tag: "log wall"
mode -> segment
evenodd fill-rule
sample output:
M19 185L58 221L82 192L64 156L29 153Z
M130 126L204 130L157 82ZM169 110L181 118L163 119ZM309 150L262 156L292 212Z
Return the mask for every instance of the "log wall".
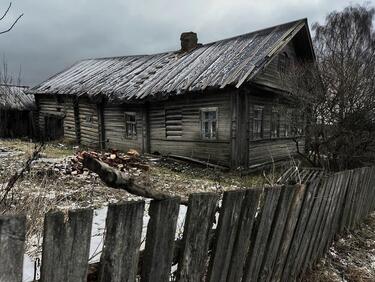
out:
M74 113L73 98L63 96L58 99L54 96L36 95L36 100L39 112L38 115L38 126L40 134L44 136L46 131L45 124L45 116L55 116L63 119L64 133L64 139L71 142L76 142L76 130Z
M105 137L106 147L126 151L130 149L134 149L140 152L144 151L143 142L144 130L143 125L144 114L143 107L139 105L106 105L104 108L104 119ZM136 130L137 132L136 137L126 137L126 128L125 113L136 113Z
M150 128L150 147L151 152L158 152L162 154L171 154L187 156L221 163L228 165L230 161L230 143L231 139L230 135L231 117L230 93L226 92L220 92L220 93L189 95L173 98L165 102L151 103L149 112ZM218 119L217 140L203 140L201 133L201 108L217 107L218 113ZM166 111L170 110L176 112L181 112L182 119L181 124L177 127L181 127L181 134L176 127L174 135L167 135L166 120Z

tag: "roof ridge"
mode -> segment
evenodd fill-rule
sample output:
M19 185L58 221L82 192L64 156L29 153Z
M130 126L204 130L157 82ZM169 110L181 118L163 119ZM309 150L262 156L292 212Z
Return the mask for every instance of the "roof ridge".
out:
M299 22L306 22L308 18L300 18L302 19L295 20L280 24L267 27L256 30L242 34L237 35L222 39L205 43L204 43L198 47L196 49L209 46L219 42L227 41L242 37L245 37L253 34L256 33L264 32L268 30L272 30L278 27L280 28L289 25L295 24ZM152 56L165 54L172 53L170 54L177 53L178 53L178 50L169 50L171 51L160 52L148 54L125 55L113 56L86 58L78 61L78 62L82 61L93 60L102 60L117 59L135 57Z

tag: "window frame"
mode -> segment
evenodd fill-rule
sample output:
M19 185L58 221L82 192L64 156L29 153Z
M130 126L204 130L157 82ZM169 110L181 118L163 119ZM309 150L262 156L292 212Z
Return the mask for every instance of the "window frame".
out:
M136 118L137 116L136 112L125 112L124 115L125 132L124 137L127 139L136 139L137 137L137 122ZM130 126L132 127L132 131L130 135L129 133L128 126ZM134 117L134 121L132 121L127 117Z
M219 111L218 107L203 107L205 108L200 108L200 113L201 133L201 139L203 140L207 140L211 141L219 139L218 138L218 129L219 119L218 117ZM205 117L205 113L209 113L207 112L215 112L215 119L208 119L208 121ZM212 125L209 126L210 130L210 136L208 137L206 136L205 127L206 129L205 124L207 122ZM212 123L215 122L215 136L213 136L213 132L212 130L213 128Z
M280 109L276 107L272 107L271 116L270 136L272 140L273 139L280 138L280 132L281 122ZM275 133L275 121L276 123L276 136ZM277 119L275 119L275 114L277 114Z
M252 139L255 140L259 140L264 138L264 109L265 109L264 105L254 105L253 108L252 128ZM256 116L255 112L259 110L261 110L261 116L260 118ZM259 126L259 122L260 124L260 130L259 132L255 130L256 128L256 124L258 124L258 125L257 129Z

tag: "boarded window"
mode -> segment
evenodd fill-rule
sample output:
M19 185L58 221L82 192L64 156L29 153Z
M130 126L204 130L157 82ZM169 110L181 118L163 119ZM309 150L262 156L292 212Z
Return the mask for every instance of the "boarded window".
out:
M262 106L254 106L253 115L253 139L259 139L263 138L263 113L264 107Z
M216 107L212 108L202 108L201 111L201 125L202 139L206 139L213 140L217 138L217 130L218 122L217 115L218 111Z
M280 136L280 116L279 109L275 108L272 109L271 122L271 138L276 138Z
M180 107L176 107L174 108L169 108L165 110L165 118L166 138L168 139L172 139L181 138L182 136L182 108Z
M134 112L128 112L126 113L125 114L125 137L128 138L134 138L137 136L136 123L136 113Z

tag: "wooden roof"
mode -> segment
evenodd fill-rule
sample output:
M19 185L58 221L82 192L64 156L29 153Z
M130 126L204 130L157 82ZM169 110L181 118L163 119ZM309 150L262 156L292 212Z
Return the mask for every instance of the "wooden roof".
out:
M308 30L306 18L288 23L257 31L227 39L203 45L187 53L176 51L150 55L129 56L83 60L35 87L29 93L43 94L87 95L92 98L103 95L107 97L109 101L122 101L137 100L152 97L156 95L175 95L189 91L203 90L209 87L222 88L228 85L232 85L238 88L245 82L251 80L270 60L276 54L303 28ZM310 40L307 44L311 44Z
M24 92L29 88L25 86L5 85L0 83L0 110L33 110L35 107L35 100L33 95L29 95Z

